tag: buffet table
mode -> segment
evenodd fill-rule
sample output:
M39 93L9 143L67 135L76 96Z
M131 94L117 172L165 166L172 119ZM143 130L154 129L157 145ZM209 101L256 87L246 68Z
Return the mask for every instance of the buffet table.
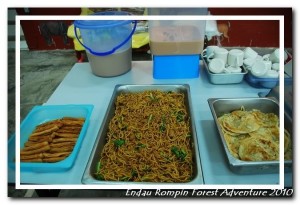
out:
M252 97L258 97L258 93L270 91L267 89L257 89L250 86L244 80L241 84L218 85L211 84L208 80L207 75L202 67L199 78L189 79L181 79L157 80L152 77L152 61L134 61L132 64L132 70L125 74L117 77L109 78L98 77L92 74L89 63L76 63L46 103L48 105L73 104L93 104L94 108L86 134L74 165L71 169L66 172L39 173L31 172L22 172L20 178L22 184L81 184L81 180L95 142L100 127L106 112L113 91L116 84L189 84L190 89L195 120L195 125L198 139L198 143L204 184L224 184L228 185L237 184L261 184L266 185L279 184L279 174L255 174L241 175L233 173L229 168L227 161L208 102L207 98L229 98ZM292 187L292 173L285 173L285 186ZM9 167L8 174L8 183L15 183L14 175L15 171Z

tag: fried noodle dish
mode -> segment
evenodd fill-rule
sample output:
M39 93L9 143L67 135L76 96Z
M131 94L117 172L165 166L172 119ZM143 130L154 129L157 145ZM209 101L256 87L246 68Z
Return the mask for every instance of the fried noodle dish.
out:
M245 161L264 161L279 160L279 119L277 115L273 113L264 113L256 109L250 111L246 111L243 106L241 109L233 111L230 113L225 114L218 118L219 125L221 126L224 137L230 152L235 158ZM291 137L288 131L286 129L284 132L284 160L292 160L292 150Z
M184 101L184 94L175 92L165 92L157 90L153 90L134 93L121 93L117 98L115 105L115 116L110 120L106 143L101 154L101 158L97 165L95 176L98 180L115 181L156 182L186 182L190 181L193 174L192 147L190 125L190 119L188 115Z

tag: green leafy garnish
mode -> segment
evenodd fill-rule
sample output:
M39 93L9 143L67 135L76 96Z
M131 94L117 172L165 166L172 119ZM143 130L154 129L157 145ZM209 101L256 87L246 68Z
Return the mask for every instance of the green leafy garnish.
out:
M135 148L137 150L139 150L141 148L145 148L147 146L145 144L139 143L138 143Z
M123 139L116 139L118 140L114 140L114 143L115 147L119 148L120 147L124 144L125 144L125 140Z
M149 165L145 165L143 168L143 171L147 172L151 171L151 167Z
M179 148L174 146L174 147L171 148L172 153L178 158L176 159L182 160L180 161L184 161L186 156L187 156L187 154L184 149L179 149Z
M162 117L162 121L159 127L160 132L164 132L166 129L166 120L164 116Z
M132 169L131 174L131 178L139 176L138 175L138 174L136 170Z
M159 128L160 132L164 132L166 129L165 125L163 124L161 124Z
M182 111L178 111L180 112L177 112L177 114L176 118L177 122L182 122L184 119L184 113Z
M149 96L153 101L154 97L152 93L151 92Z
M130 179L130 177L126 176L122 177L121 176L120 181L129 181Z
M155 96L151 93L150 92L149 97L152 103L153 102L157 102L158 100L159 99L155 97L157 96Z
M96 179L99 180L104 180L104 176L102 174L98 173L96 173L95 176Z
M96 168L96 173L100 173L99 172L102 166L100 161L99 163L98 161Z
M148 118L147 125L148 123L148 127L149 127L151 120L152 122L153 116L151 113Z

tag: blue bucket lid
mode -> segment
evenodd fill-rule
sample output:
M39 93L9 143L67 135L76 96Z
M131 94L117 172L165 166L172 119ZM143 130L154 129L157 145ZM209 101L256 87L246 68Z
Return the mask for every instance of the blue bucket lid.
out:
M86 29L90 29L101 28L118 26L122 25L129 24L133 21L131 20L75 20L74 23L75 26L79 28ZM103 15L107 16L111 15L111 16L115 15L126 16L131 15L130 13L122 11L106 11L104 12L100 12L92 14L90 15L94 15L98 16Z

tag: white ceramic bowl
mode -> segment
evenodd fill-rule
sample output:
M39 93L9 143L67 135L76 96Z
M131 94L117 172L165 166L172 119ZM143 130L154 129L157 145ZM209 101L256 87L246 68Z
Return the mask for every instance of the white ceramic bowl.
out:
M278 78L279 76L279 75L278 71L274 70L268 70L264 76L262 77L267 78Z
M225 65L222 59L214 58L216 59L212 59L209 64L209 70L213 73L217 73L215 74L222 73L223 73L225 68Z
M266 74L268 69L266 67L263 61L256 61L253 65L250 72L251 72L252 75L258 77L262 77Z
M278 63L273 63L272 66L272 70L279 71L280 64Z

